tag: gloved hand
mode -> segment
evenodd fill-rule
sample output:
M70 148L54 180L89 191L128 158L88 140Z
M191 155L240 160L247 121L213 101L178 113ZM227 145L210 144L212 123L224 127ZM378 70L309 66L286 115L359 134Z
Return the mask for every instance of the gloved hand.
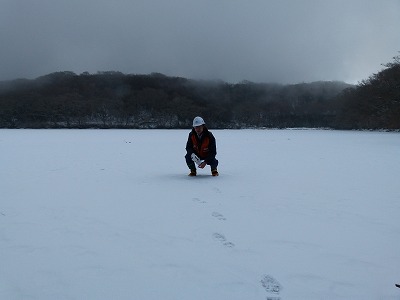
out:
M204 168L205 164L204 160L202 160L194 153L192 153L191 156L192 159L199 167Z

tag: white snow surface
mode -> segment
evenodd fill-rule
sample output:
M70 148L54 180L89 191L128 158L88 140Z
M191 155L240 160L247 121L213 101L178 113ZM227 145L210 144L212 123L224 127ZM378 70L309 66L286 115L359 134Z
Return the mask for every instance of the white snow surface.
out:
M88 299L193 300L312 299L400 299L400 290L393 285L400 280L400 133L312 130L212 130L217 140L220 177L211 177L209 166L198 171L199 177L189 177L184 159L186 142L189 130L0 130L0 299L35 299L39 300Z

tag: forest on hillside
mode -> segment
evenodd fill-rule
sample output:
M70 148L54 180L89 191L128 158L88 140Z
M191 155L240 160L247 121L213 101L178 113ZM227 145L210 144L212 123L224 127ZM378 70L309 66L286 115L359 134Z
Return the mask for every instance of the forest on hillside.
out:
M147 75L127 74L111 71L94 74L84 73L78 75L72 72L56 72L32 80L22 79L0 82L0 128L190 128L193 117L198 115L203 116L210 128L282 128L295 127L349 129L400 129L400 61L398 55L392 62L385 65L383 70L355 86L340 82L317 82L288 85L246 82L232 84L220 81L200 81L154 73Z

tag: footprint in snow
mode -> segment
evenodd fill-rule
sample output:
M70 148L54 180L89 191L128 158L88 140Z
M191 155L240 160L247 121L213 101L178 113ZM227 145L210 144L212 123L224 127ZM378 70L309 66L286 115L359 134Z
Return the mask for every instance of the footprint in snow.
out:
M212 215L214 217L218 219L218 220L225 221L226 219L223 215L217 212L213 212Z
M200 198L194 197L196 198L192 198L192 201L200 203L206 203L206 201L200 199Z
M234 243L227 241L227 240L223 234L218 233L214 233L213 236L214 239L220 242L225 246L231 248L232 248L236 245Z
M279 295L282 288L281 284L273 277L269 275L264 275L260 282L267 293L276 294L274 295ZM268 300L278 300L281 298L279 297L273 296L275 297L267 297Z

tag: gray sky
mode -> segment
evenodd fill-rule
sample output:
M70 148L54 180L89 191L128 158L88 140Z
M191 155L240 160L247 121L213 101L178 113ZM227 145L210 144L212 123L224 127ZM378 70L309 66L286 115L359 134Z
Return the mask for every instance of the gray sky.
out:
M307 82L321 80L338 80L355 83L370 76L383 68L381 64L389 62L400 52L400 0L195 0L0 0L0 80L20 78L32 78L58 71L72 71L78 74L85 71L92 73L99 71L120 71L124 73L147 74L154 72L196 79L219 79L233 83L242 81L290 83Z

